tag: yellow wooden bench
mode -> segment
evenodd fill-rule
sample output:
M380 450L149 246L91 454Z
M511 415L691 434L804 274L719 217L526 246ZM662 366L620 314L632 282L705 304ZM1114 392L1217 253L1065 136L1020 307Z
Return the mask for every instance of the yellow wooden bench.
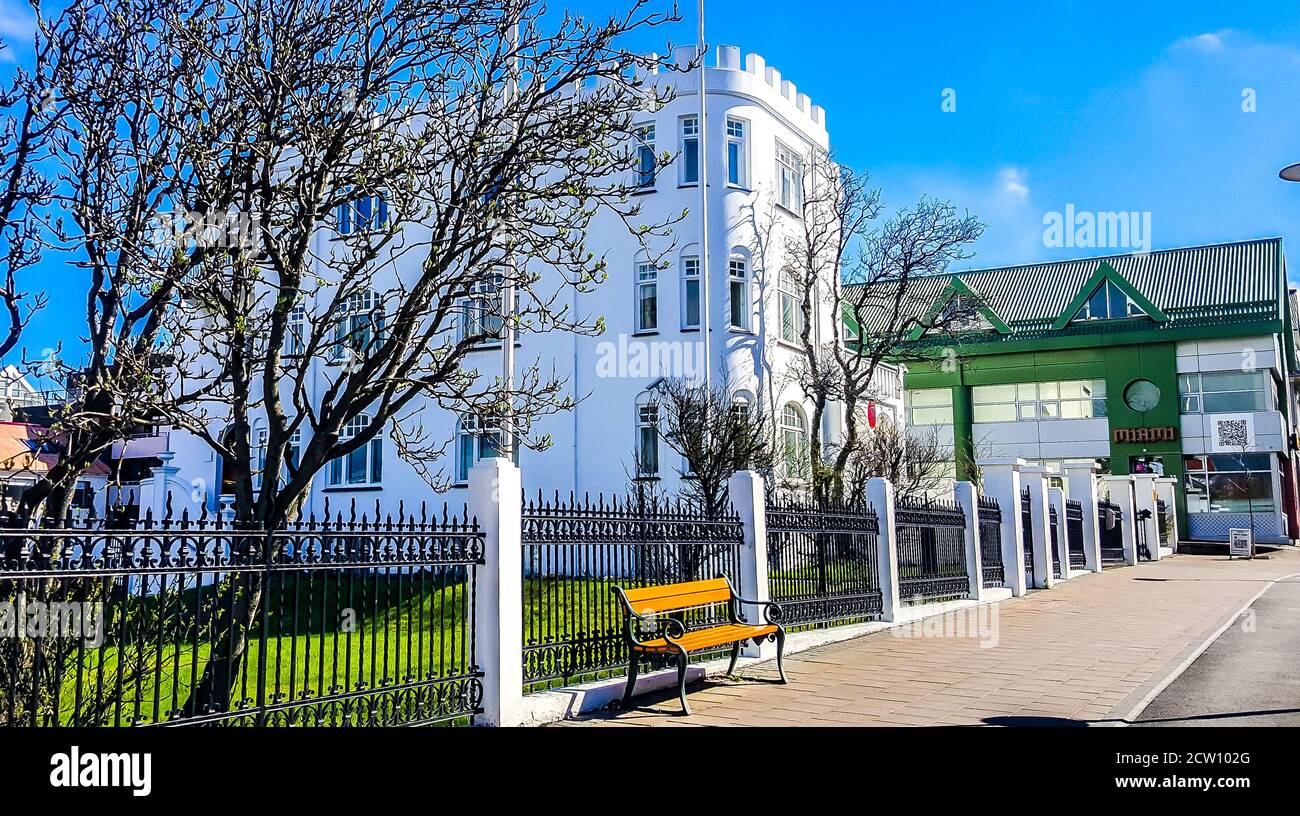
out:
M633 589L612 588L625 611L624 634L630 653L623 706L630 704L638 674L638 661L647 654L676 654L678 667L678 690L684 714L690 714L685 692L689 653L728 644L732 645L729 674L733 673L743 642L752 640L756 645L764 639L775 640L777 647L777 665L781 684L787 682L782 663L785 632L780 624L781 610L778 604L739 598L726 577L712 579ZM688 629L683 617L693 610L708 610L725 604L728 623ZM744 620L740 608L745 605L762 606L765 624L751 624Z

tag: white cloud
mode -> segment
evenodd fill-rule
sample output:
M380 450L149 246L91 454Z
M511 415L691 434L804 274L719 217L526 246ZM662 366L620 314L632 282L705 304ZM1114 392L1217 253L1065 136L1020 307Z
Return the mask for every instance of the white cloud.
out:
M1173 48L1177 50L1192 50L1207 53L1217 53L1223 51L1225 47L1225 39L1234 33L1229 29L1224 29L1217 32L1207 32L1175 42Z
M35 31L35 19L27 5L19 5L10 0L0 0L0 36L11 46L16 40L25 42L31 39Z
M1016 201L1026 201L1029 195L1029 189L1026 183L1026 173L1022 168L1014 167L1007 167L1000 170L998 174L998 183L1000 192L1005 196Z

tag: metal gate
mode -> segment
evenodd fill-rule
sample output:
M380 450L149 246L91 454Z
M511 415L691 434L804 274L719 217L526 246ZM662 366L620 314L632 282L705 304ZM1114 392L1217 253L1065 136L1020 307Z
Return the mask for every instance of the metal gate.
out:
M1030 489L1026 488L1022 491L1021 500L1021 506L1023 537L1024 567L1026 578L1026 585L1030 587L1034 586L1034 561L1033 530L1030 495Z
M1065 503L1066 525L1069 563L1072 570L1086 570L1086 558L1084 550L1083 519L1081 502L1067 499Z
M1098 520L1100 536L1100 546L1103 565L1123 564L1125 560L1122 530L1123 513L1119 505L1109 501L1099 501L1098 506Z
M1058 579L1063 578L1060 547L1059 518L1055 506L1049 506L1049 521L1053 578Z

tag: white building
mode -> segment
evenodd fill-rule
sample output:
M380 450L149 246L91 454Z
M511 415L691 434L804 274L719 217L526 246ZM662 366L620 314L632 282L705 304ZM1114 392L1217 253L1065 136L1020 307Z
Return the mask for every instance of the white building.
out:
M635 122L649 169L656 154L677 153L677 161L646 174L641 204L647 221L690 212L674 229L673 248L655 265L623 225L609 218L592 226L605 241L591 241L594 250L607 249L610 278L593 293L566 292L575 315L603 316L607 331L597 338L564 333L522 336L516 354L519 370L535 362L567 379L568 392L580 401L574 410L538 420L532 432L551 435L553 446L546 451L521 450L518 455L526 491L624 492L635 474L637 455L658 471L663 489L674 491L682 463L650 430L646 409L647 389L662 376L700 376L704 363L703 326L711 330L709 369L713 383L727 382L737 401L756 404L775 421L776 444L808 438L810 411L788 374L797 338L795 296L777 280L778 251L759 249L760 226L772 218L778 229L788 228L799 207L802 157L830 146L824 111L760 57L722 45L706 69L707 115L703 134L699 119L698 71L660 73L649 81L675 84L676 98L660 111L647 111ZM386 436L326 468L316 478L304 513L347 507L351 501L372 512L377 500L384 513L435 498L427 485ZM494 454L493 437L475 434L474 422L432 407L422 412L421 426L454 441L438 466L453 486L445 499L462 501L468 469L479 456ZM191 504L217 509L223 464L196 438L175 430L168 438L176 471L161 475L170 484L192 485ZM699 166L695 157L703 143L707 161L709 315L703 315ZM501 348L494 344L472 353L466 364L490 379L501 371ZM881 415L901 416L901 380L892 369L881 376L894 384L894 398L880 408ZM838 330L827 305L816 315L815 336L828 343ZM823 438L833 442L840 432L839 411L829 411ZM677 50L676 62L687 65L694 47ZM323 358L312 364L324 373L333 363ZM253 437L257 439L259 420L253 417Z

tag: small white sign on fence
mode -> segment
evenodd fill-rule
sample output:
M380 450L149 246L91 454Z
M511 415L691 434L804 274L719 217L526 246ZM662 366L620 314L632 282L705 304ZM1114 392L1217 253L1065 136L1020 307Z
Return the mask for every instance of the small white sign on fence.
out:
M1230 528L1229 532L1229 551L1230 557L1238 556L1253 558L1254 543L1252 530L1248 528Z

